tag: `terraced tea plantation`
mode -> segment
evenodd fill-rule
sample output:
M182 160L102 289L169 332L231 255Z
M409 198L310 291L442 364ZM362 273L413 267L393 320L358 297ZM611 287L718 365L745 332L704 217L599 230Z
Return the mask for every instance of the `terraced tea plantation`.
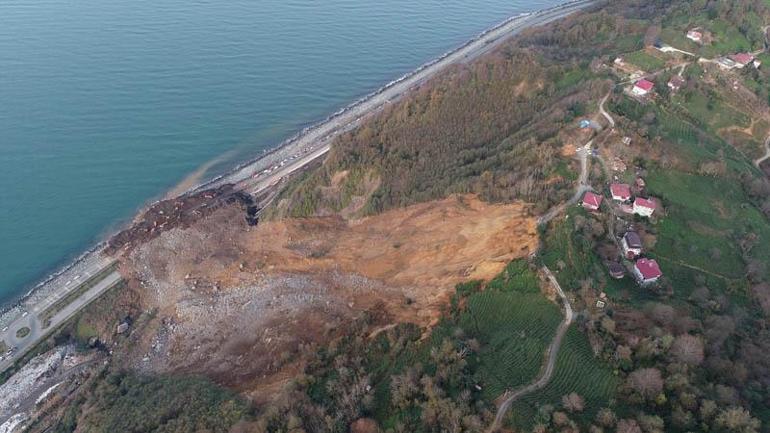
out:
M479 365L476 376L483 389L482 393L485 399L492 401L507 389L528 383L536 377L542 365L546 348L552 339L561 317L558 307L540 294L533 294L484 292L474 296L468 301L467 311L460 321L462 328L482 343L482 348L479 354Z
M597 361L585 335L574 325L568 330L558 356L554 375L546 387L534 393L524 396L513 405L506 420L508 425L520 428L529 428L538 421L543 414L539 408L549 404L559 410L562 396L574 392L585 398L585 409L582 413L570 415L574 418L591 419L599 409L607 406L614 395L618 380L611 370Z
M502 274L490 282L483 292L475 293L468 298L465 310L459 318L458 323L463 330L482 344L478 356L479 364L476 370L476 379L483 388L482 396L491 402L509 388L514 388L528 383L535 379L541 369L546 348L551 342L562 316L558 306L544 297L540 290L537 276L524 261L517 261L510 264Z

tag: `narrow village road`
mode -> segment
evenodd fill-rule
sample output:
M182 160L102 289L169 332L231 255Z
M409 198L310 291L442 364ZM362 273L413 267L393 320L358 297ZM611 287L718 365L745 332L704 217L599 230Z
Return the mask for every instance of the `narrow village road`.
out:
M610 90L607 94L601 101L599 105L599 108L601 113L609 123L611 128L615 128L615 121L613 117L606 111L604 107L607 100L608 100L612 93L612 89L610 89Z
M555 369L556 362L563 338L572 322L574 314L570 303L558 281L548 267L544 266L541 269L556 290L564 306L564 318L557 329L556 334L546 352L547 359L544 370L539 378L535 381L524 387L509 393L505 396L505 400L500 404L494 421L488 430L488 433L494 433L499 429L505 416L513 403L522 396L543 388L547 385L551 378Z
M557 329L556 334L546 352L547 359L542 373L538 379L530 384L511 392L504 394L504 399L498 408L494 422L488 429L486 433L495 433L501 426L503 419L513 403L522 396L543 388L550 380L553 374L558 354L563 338L572 322L574 314L570 302L558 281L547 266L543 266L541 270L556 290L564 306L564 318ZM554 207L536 220L538 225L546 224L563 211L567 207L577 203L584 193L593 189L588 181L588 158L592 151L594 141L593 139L577 150L577 156L580 162L581 168L575 192L571 198L566 202ZM611 115L603 108L611 94L612 90L599 103L600 112L613 128L615 126L615 122Z
M573 195L568 201L551 209L537 219L537 224L540 225L546 224L566 209L567 207L577 203L586 191L590 191L593 189L588 182L588 157L591 151L593 144L593 140L590 140L585 146L578 149L576 154L580 162L581 168L575 193Z

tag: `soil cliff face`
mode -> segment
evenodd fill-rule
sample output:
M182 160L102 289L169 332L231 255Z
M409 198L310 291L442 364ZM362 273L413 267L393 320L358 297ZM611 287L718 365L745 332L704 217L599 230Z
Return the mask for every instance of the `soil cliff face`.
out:
M133 366L149 371L202 373L226 385L247 393L259 387L259 398L268 395L286 380L301 370L303 359L334 335L343 332L346 322L366 311L375 316L374 324L382 327L397 322L413 322L425 327L434 324L458 281L492 278L512 259L529 255L538 245L536 222L526 204L490 205L469 194L408 207L361 219L346 220L339 216L276 220L249 226L244 219L242 207L236 204L219 209L189 226L171 229L144 243L124 258L124 271L136 287L143 287L148 306L158 310L153 328L131 348L127 358Z

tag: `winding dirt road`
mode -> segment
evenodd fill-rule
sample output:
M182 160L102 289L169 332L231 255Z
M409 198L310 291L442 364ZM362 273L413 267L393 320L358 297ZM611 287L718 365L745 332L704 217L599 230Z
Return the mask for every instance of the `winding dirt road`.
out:
M764 144L766 153L765 154L765 155L755 160L754 163L757 168L761 168L761 164L766 160L770 159L770 137L769 135L766 139Z

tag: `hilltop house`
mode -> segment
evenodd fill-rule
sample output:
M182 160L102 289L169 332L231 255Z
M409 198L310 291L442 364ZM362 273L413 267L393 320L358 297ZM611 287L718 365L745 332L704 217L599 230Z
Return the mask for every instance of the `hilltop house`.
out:
M648 95L652 91L654 87L654 83L648 80L644 79L639 79L634 85L632 89L632 93L636 96L642 97Z
M638 282L643 285L651 284L657 282L662 275L662 273L658 264L654 259L640 258L642 259L637 260L634 267L634 275Z
M596 211L600 208L603 198L603 196L594 193L588 190L583 197L582 206L586 209L590 211Z
M653 214L656 209L656 205L655 201L648 199L638 197L634 200L633 207L633 213L645 217L649 217Z
M635 232L629 231L626 232L621 241L621 246L624 254L627 259L633 259L642 254L642 244L640 236Z
M627 184L612 183L610 186L611 195L613 200L621 202L626 202L632 198L630 186Z
M686 35L687 38L697 43L702 43L703 39L703 33L698 29L693 29L689 31L688 31Z

